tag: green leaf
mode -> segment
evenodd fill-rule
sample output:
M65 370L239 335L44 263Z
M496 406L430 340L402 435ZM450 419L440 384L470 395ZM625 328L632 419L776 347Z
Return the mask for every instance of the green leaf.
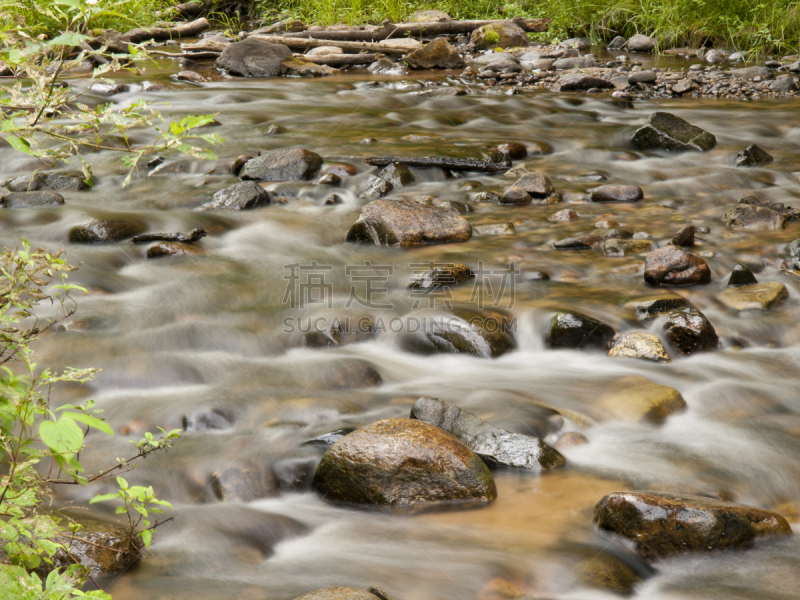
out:
M76 33L64 33L52 39L45 44L49 46L60 45L75 47L73 46L78 46L84 41L90 39L88 36Z
M57 421L43 421L39 427L39 438L50 448L53 453L60 454L74 454L80 451L84 442L83 432L73 421L61 418Z
M30 142L24 137L6 136L6 141L15 149L19 151L30 155L34 155L33 151L32 151Z
M113 437L114 433L110 426L105 422L97 418L83 413L69 412L64 412L62 418L70 419L74 421L80 422L85 424Z
M140 534L146 548L149 548L152 540L152 531L150 530L145 530L140 533Z
M116 493L111 493L99 495L94 496L88 503L92 504L99 502L103 502L118 498L120 497L118 492L114 492Z

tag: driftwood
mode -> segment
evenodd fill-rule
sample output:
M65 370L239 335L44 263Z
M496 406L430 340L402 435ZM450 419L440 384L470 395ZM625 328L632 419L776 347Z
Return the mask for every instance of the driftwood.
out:
M391 38L413 37L413 38L443 35L466 34L486 25L508 22L503 20L476 20L472 21L453 21L401 24L394 25L386 21L381 27L366 27L343 29L330 29L318 31L307 31L295 33L285 33L285 37L316 39L322 39L332 41L378 41ZM525 19L518 17L510 20L527 32L546 32L551 19Z
M252 37L279 44L283 44L291 48L295 48L308 49L317 47L334 45L344 51L358 52L362 51L402 55L417 49L420 46L391 46L374 43L364 42L354 42L323 40L304 38L293 38L285 36L271 36L253 35Z
M510 160L502 163L471 159L448 158L438 157L412 157L390 156L367 156L362 159L364 163L375 166L387 166L393 163L401 164L412 167L425 168L441 168L453 171L470 171L499 172L507 171L511 166Z
M385 55L377 53L366 53L364 54L342 54L320 55L302 55L303 59L316 64L325 65L335 67L351 65L358 65L371 64Z
M188 58L189 59L215 59L219 57L220 52L211 51L201 52L172 52L164 51L148 50L148 56L158 56L176 59Z
M142 28L133 29L113 40L124 43L139 43L150 40L161 41L186 37L192 37L198 35L210 27L208 20L204 18L201 18L191 22L179 24L168 28L164 27Z
M201 239L207 235L206 231L199 226L188 234L178 233L151 233L139 235L132 238L132 243L145 243L159 241L193 243Z

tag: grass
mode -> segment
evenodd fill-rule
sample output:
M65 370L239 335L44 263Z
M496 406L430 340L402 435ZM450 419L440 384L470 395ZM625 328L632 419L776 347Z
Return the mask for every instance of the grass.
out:
M545 41L580 35L590 36L595 42L607 41L617 32L627 37L637 33L653 34L660 42L661 47L713 45L717 47L754 52L758 54L797 52L800 35L800 0L630 0L510 0L504 3L500 0L445 0L436 2L421 0L278 0L261 0L262 8L278 9L310 23L328 25L337 23L360 24L372 21L378 23L387 18L399 23L417 10L434 9L445 11L455 18L480 19L523 17L545 17L553 19L549 32L539 37ZM497 10L503 4L502 16Z

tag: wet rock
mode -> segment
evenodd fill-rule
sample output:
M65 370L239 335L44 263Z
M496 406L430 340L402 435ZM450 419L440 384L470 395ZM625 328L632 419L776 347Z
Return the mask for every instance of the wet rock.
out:
M596 88L599 89L606 89L614 87L611 82L594 75L586 73L577 73L569 72L561 77L557 84L557 91L583 91Z
M706 284L711 281L711 274L707 262L699 257L689 253L676 246L667 246L653 251L646 257L644 279L646 283L653 286L664 285L689 285Z
M439 205L440 207L457 213L462 215L474 212L474 208L469 204L450 200L446 201Z
M640 71L632 73L628 76L628 83L632 85L639 84L637 83L655 84L657 80L657 74L652 71Z
M687 307L676 309L670 312L667 320L664 325L665 336L673 348L683 355L689 355L701 352L713 350L717 347L719 340L715 330L703 313L696 309Z
M651 241L643 239L633 239L629 240L617 239L608 239L603 244L603 251L606 256L615 257L620 257L639 254L651 251L653 246Z
M627 41L624 37L620 36L615 36L609 43L607 47L610 50L617 50L623 48Z
M696 228L691 224L686 224L673 236L671 243L676 246L685 247L689 247L694 245Z
M334 173L327 173L320 178L317 182L320 185L337 186L341 184L342 180L340 176Z
M23 192L48 190L69 191L78 191L89 188L83 177L66 173L37 173L29 176L25 175L14 178L6 182L5 185L11 192Z
M737 167L750 167L763 165L774 160L772 156L755 144L752 144L745 149L741 151L737 154L736 163L735 163Z
M223 69L234 75L246 77L273 77L281 74L283 60L292 56L291 50L286 46L269 42L253 37L248 37L243 41L232 43L225 47L216 61L217 68Z
M687 78L677 82L672 86L672 90L673 94L678 95L682 95L692 91L698 87L692 79Z
M655 383L644 377L636 376L627 376L619 379L615 388L599 397L596 404L613 418L634 423L649 423L655 425L662 425L669 416L684 411L687 406L685 401L679 392L673 388Z
M129 91L129 85L118 83L108 83L96 82L91 85L91 91L107 96L115 95Z
M584 349L601 349L605 350L608 343L615 334L613 328L600 321L577 312L569 311L556 312L551 319L546 334L545 343L549 348Z
M361 589L346 587L331 587L307 593L294 599L295 600L390 600L379 595Z
M788 291L784 284L777 282L764 282L725 288L718 296L718 300L729 308L739 311L758 310L766 310L782 303L788 298Z
M306 56L315 56L338 55L343 54L342 49L338 47L334 46L319 46L311 49L306 52Z
M378 176L373 176L366 180L359 194L362 198L373 199L379 199L389 194L394 189L394 185L390 181Z
M102 243L113 242L123 240L145 232L147 228L140 222L118 219L93 219L72 228L69 233L69 241L72 243Z
M200 432L212 430L225 430L233 427L235 420L233 413L227 409L221 408L211 408L197 411L182 418L182 427L188 432Z
M582 69L593 68L598 66L597 62L592 58L586 57L568 57L555 60L552 66L557 70Z
M315 458L307 458L298 457L294 458L279 459L273 463L272 471L280 491L285 492L304 491L310 488L311 481L318 462Z
M481 192L473 196L472 200L476 202L482 202L499 203L501 195L495 192L485 191L487 192Z
M588 587L627 596L632 594L637 585L654 574L655 570L651 568L647 569L647 564L638 556L630 552L625 552L618 549L599 548L588 546L583 553L587 556L577 564L575 568L581 583Z
M39 207L46 206L56 206L64 204L64 198L60 194L50 191L33 191L31 192L14 192L2 195L0 198L0 203L4 208L11 209L18 209Z
M670 362L670 358L666 350L657 336L646 332L627 332L616 334L609 344L608 356L615 357L637 358L659 362Z
M367 340L374 334L375 322L369 317L363 316L353 319L352 326L348 315L343 318L337 316L331 321L327 319L323 321L325 328L316 326L304 334L305 345L309 347L321 348L351 344Z
M462 96L468 93L466 88L456 87L441 87L435 89L427 90L423 90L416 93L416 95L423 97L431 97Z
M478 235L512 235L516 233L513 223L499 223L497 224L478 225L473 228L474 233Z
M553 222L564 222L576 220L579 218L577 212L571 209L564 209L548 217L548 221Z
M283 60L281 67L281 73L291 76L305 76L316 77L333 75L340 71L328 65L318 64L298 56L292 56Z
M599 187L591 191L591 200L594 202L636 202L643 199L643 190L638 186L632 185L610 184Z
M305 442L303 444L328 448L345 436L356 430L356 428L343 428L330 432L326 433Z
M649 118L646 124L635 132L632 139L633 148L639 150L663 150L679 152L686 151L709 151L717 144L715 136L670 113L662 112L654 112Z
M532 196L524 189L516 185L512 185L504 191L499 200L499 204L524 205L532 203Z
M657 560L688 552L707 552L732 548L745 548L751 546L756 537L776 535L791 535L791 528L782 516L766 510L705 497L662 493L626 492L616 492L603 498L595 507L594 522L600 529L610 531L634 542L636 552L647 560Z
M414 289L428 289L453 286L475 278L470 268L463 264L457 263L449 263L451 264L438 265L414 277L408 287Z
M572 432L567 432L561 435L554 445L555 449L562 451L567 448L580 446L589 443L589 439L582 433L571 431Z
M128 530L119 526L95 521L81 522L82 528L73 534L72 532L56 536L55 541L69 547L69 554L63 549L58 549L53 557L53 565L48 565L43 562L39 573L45 573L57 568L64 568L73 564L81 564L89 570L89 574L95 578L122 573L138 561L143 550L143 544L138 536L131 538Z
M763 66L752 66L733 70L732 69L731 74L740 79L748 81L752 81L758 77L762 79L773 79L774 75L770 68Z
M417 70L440 69L455 69L462 68L466 65L455 48L448 42L446 38L437 38L421 48L413 51L405 56L404 60L411 69Z
M758 283L756 277L749 268L741 264L737 264L732 271L727 284L727 287L736 287Z
M529 172L522 175L512 186L517 187L522 189L534 198L544 198L549 196L556 191L551 181L546 176L541 173L535 172Z
M381 385L382 379L379 373L372 365L365 361L355 360L336 362L324 371L321 378L321 382L324 387L335 389L359 389L375 387Z
M627 50L634 52L652 52L655 48L655 41L652 37L642 34L636 34L627 41Z
M482 50L491 49L499 47L504 49L529 46L530 42L525 31L515 24L507 21L485 25L473 31L471 36L470 41L478 49Z
M285 128L279 125L275 124L271 124L265 133L265 135L270 136L274 136L282 134L286 132Z
M314 476L313 487L326 499L337 502L373 506L399 506L416 507L464 504L468 505L485 504L495 499L497 494L494 482L490 472L480 457L450 434L428 423L411 419L387 419L361 428L338 441L324 455Z
M525 468L536 472L553 470L564 465L566 461L561 454L538 438L509 432L496 427L457 407L433 398L422 397L411 408L411 417L431 424L451 434L491 464Z
M497 150L512 160L520 160L526 158L528 153L526 148L523 144L512 142L498 145Z
M629 230L613 228L597 233L593 233L575 237L567 238L553 242L553 247L557 249L589 249L602 246L607 240L616 239L628 239L633 236L633 232Z
M668 313L676 309L688 307L686 300L683 297L675 295L658 296L645 298L633 301L627 304L633 311L638 321L647 321L652 319L661 314Z
M146 255L149 258L157 258L167 256L193 256L203 254L202 250L192 244L176 242L159 242L148 248Z
M272 477L257 465L252 463L231 466L214 472L209 479L212 491L217 499L228 502L249 502L257 499L277 495L277 484Z
M410 247L428 244L463 242L471 237L472 229L469 223L456 213L439 207L429 207L408 199L377 200L363 207L358 220L347 233L347 241L380 245L384 244Z
M406 186L414 182L414 176L406 165L394 163L385 167L379 172L378 176L392 184L393 187L401 187Z
M788 208L783 204L760 199L755 196L745 196L739 200L739 203L727 211L723 218L726 225L748 229L769 230L782 229L790 219L796 219L800 214L796 209Z
M796 83L795 78L790 75L785 75L780 77L779 77L769 85L769 90L776 93L785 94L798 90L798 87Z
M195 71L187 70L178 72L174 77L177 81L188 81L194 83L203 83L207 79Z
M407 351L425 355L444 353L449 354L467 354L481 358L495 358L512 350L517 346L510 330L513 322L510 318L499 312L488 310L478 311L466 308L454 308L450 314L415 317L415 323L419 323L419 331L412 332L409 325L409 332L402 338L401 345Z
M246 162L254 158L252 155L240 155L236 157L231 165L231 173L238 176L242 168ZM161 161L157 164L159 164L165 160L161 156Z
M278 182L310 179L318 173L323 163L322 157L311 151L303 149L283 149L267 152L246 162L240 172L240 177L245 180L253 180L271 182Z
M271 200L269 193L257 183L253 181L243 181L227 188L217 191L210 202L204 204L197 209L201 211L218 210L249 210L269 205Z

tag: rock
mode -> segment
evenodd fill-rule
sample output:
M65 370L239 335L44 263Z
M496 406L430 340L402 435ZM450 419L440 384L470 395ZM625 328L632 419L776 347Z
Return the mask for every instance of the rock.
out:
M751 81L758 77L762 79L773 79L774 75L770 68L763 66L752 66L733 70L732 69L731 74L740 79L748 81Z
M477 49L482 50L497 48L497 47L505 49L530 46L530 42L525 31L515 24L509 21L489 24L487 24L473 31L471 36L470 41Z
M451 314L414 317L415 323L419 325L419 331L412 331L410 326L406 335L402 338L401 345L407 351L425 355L444 353L449 354L468 354L481 358L495 358L512 350L517 346L510 330L514 322L502 313L489 310L478 311L467 308L454 308Z
M270 77L279 76L283 67L282 62L293 55L291 50L286 46L269 42L253 37L248 37L242 41L229 44L225 47L215 63L217 68L223 69L232 74L245 77Z
M612 357L621 357L645 359L657 362L670 362L670 358L657 336L646 332L625 332L627 333L616 334L611 341L609 347L608 355Z
M260 28L250 34L267 35L275 34L280 35L284 33L301 32L307 29L306 25L302 21L291 19L283 19L268 26Z
M323 386L332 389L359 389L375 387L381 385L382 379L379 373L372 365L365 361L357 360L348 360L335 363L326 369L323 373L320 381Z
M735 163L737 167L746 167L759 166L774 161L773 157L755 144L752 144L745 149L741 151L737 154L736 163Z
M557 249L589 249L603 245L607 240L614 239L628 239L633 236L633 232L629 230L613 228L597 233L593 233L575 237L567 238L553 242L553 247Z
M655 48L655 41L652 37L642 34L636 34L627 41L627 47L628 51L637 52L652 52Z
M680 152L685 151L709 151L716 145L716 138L712 134L692 125L686 121L670 113L662 112L654 112L649 118L646 124L635 132L632 139L633 148L639 150L663 150Z
M458 214L466 214L474 212L474 208L469 204L450 200L444 202L439 205L440 207L457 213Z
M598 66L596 61L592 58L586 57L568 57L555 60L551 66L557 70L581 69L593 68Z
M212 474L209 479L211 488L215 496L221 501L250 502L257 499L277 495L277 482L254 463L247 463L227 467Z
M478 235L512 235L516 233L513 223L499 223L497 224L478 225L473 228L474 233Z
M784 284L777 282L766 282L725 288L718 296L718 300L729 308L739 311L758 310L765 310L783 303L788 297L788 291Z
M755 196L745 196L738 201L740 202L725 213L723 220L728 226L762 230L772 230L784 228L788 220L798 218L799 214L797 209L789 208L783 204L759 199Z
M498 145L497 150L512 160L520 160L526 158L528 153L525 145L518 143L512 142Z
M390 181L378 176L372 176L364 182L364 184L359 194L362 198L375 199L381 198L389 194L394 189L394 185Z
M647 560L657 560L688 552L707 552L732 548L745 548L751 545L756 537L775 535L791 535L792 531L786 520L776 513L761 509L705 497L662 493L618 492L605 496L595 507L594 522L600 529L607 530L630 540L634 543L636 552Z
M424 97L434 97L457 96L467 95L468 91L464 88L458 87L442 87L434 89L428 90L423 90L416 93L416 95Z
M643 581L641 567L628 557L620 558L619 552L609 552L603 549L595 548L590 548L588 552L589 556L577 564L575 568L581 583L588 587L627 596L633 594L635 586ZM633 555L637 560L642 561L638 556Z
M379 173L378 176L392 184L393 187L401 187L406 186L414 182L414 177L408 167L404 165L396 163L393 163L383 168Z
M785 249L786 254L791 257L800 257L800 238L794 240L787 245Z
M122 93L128 92L130 88L128 85L119 83L108 83L96 82L91 85L90 90L103 95L110 96Z
M583 37L577 38L570 38L561 42L559 42L559 46L567 48L572 48L579 51L585 51L591 48L591 42L589 38Z
M627 41L624 37L620 36L615 36L609 43L607 47L610 50L617 50L623 48Z
M273 136L282 134L286 132L285 128L279 125L275 124L271 124L265 133L265 135L269 136Z
M182 427L188 432L199 432L215 430L227 430L233 427L235 420L233 413L224 408L213 408L211 409L197 411L189 415L182 418Z
M600 89L606 89L614 87L611 82L591 74L585 73L577 73L569 72L561 77L558 82L557 87L558 91L583 91L595 88Z
M636 239L626 240L613 238L606 240L603 244L603 251L606 256L615 257L620 257L639 254L651 251L653 246L651 241L643 239Z
M149 258L157 258L165 256L186 256L199 255L203 253L196 245L177 242L159 242L148 248L146 255Z
M672 90L673 94L678 95L682 95L687 93L693 90L697 87L695 83L692 79L687 78L677 82L672 86Z
M11 209L18 209L39 207L46 206L55 206L64 204L64 198L60 194L50 191L33 191L29 192L11 192L0 197L0 203L4 208Z
M422 10L414 13L409 17L408 22L414 23L443 22L450 21L453 19L446 13L439 10Z
M197 209L201 211L218 210L249 210L269 205L271 200L269 193L257 183L253 181L244 181L218 191L214 195L212 201L204 204Z
M606 392L597 399L598 406L604 410L606 414L613 418L632 423L647 423L655 425L662 425L669 416L684 411L687 406L685 401L679 392L673 388L655 383L644 377L638 376L629 376L620 378L613 390Z
M790 75L785 75L780 77L779 77L769 85L769 90L776 93L785 94L799 90L794 78Z
M69 241L72 243L100 243L113 242L123 240L145 232L146 228L143 223L118 219L93 219L72 228L69 233Z
M270 182L278 182L310 179L317 174L323 163L322 157L311 151L303 149L283 149L267 152L246 162L240 172L240 177L245 180L254 180Z
M561 454L538 438L509 432L496 427L457 407L433 398L422 397L411 408L411 417L431 424L451 434L473 451L491 464L525 468L537 472L553 470L564 465L566 461Z
M40 572L45 573L57 568L64 568L73 564L80 564L87 568L91 577L95 578L112 575L121 574L138 561L143 550L143 544L138 536L131 538L127 529L119 526L96 521L81 522L82 528L74 533L56 535L55 541L69 547L69 554L63 549L56 550L52 565L41 563Z
M683 355L689 355L701 352L713 350L717 347L719 340L715 330L703 313L696 309L687 307L676 309L670 312L667 320L664 325L665 335L673 348Z
M446 38L437 38L421 48L413 51L405 56L404 60L411 69L417 70L440 69L455 69L462 68L466 65L455 48L448 42Z
M591 191L591 200L594 202L636 202L643 199L643 192L640 187L633 185L610 184L599 187Z
M181 71L174 75L174 78L179 81L188 81L194 83L203 83L207 79L195 71L187 70L185 71Z
M316 77L332 75L340 71L328 65L317 64L299 56L290 56L282 61L281 68L281 73L291 76L307 76Z
M308 458L296 457L291 458L279 459L272 464L272 471L280 491L284 492L295 491L304 491L310 488L311 481L318 462L315 458L311 457Z
M549 71L554 70L555 59L537 59L530 63L532 69L534 70Z
M433 289L441 287L447 287L460 284L475 278L470 268L463 264L457 263L449 263L451 264L438 265L414 277L408 287L412 289Z
M503 192L498 201L500 204L523 205L529 204L533 201L531 195L524 189L516 185L512 185Z
M320 178L317 182L318 185L338 186L342 182L342 178L338 175L334 173L327 173Z
M727 284L727 287L734 287L748 285L758 283L752 271L742 264L737 264L732 271Z
M707 262L701 258L687 252L676 246L667 246L650 252L646 259L644 277L645 282L652 286L665 285L689 285L706 284L711 281L711 274Z
M331 587L307 593L294 599L295 600L390 600L382 595L377 595L361 589L346 587Z
M601 349L605 350L608 343L615 334L613 328L600 321L577 312L569 311L558 312L551 318L545 340L545 344L551 348L582 349Z
M576 220L579 218L577 212L572 209L564 209L548 217L548 221L553 222L564 222Z
M90 188L83 177L66 173L37 173L30 176L20 176L10 180L5 183L6 187L13 192L27 192L47 190L72 191L77 191Z
M691 224L686 224L673 236L671 243L676 246L685 247L689 247L694 245L696 228Z
M362 427L338 441L325 453L314 476L313 486L324 498L335 502L374 506L401 506L472 505L489 503L496 498L497 492L490 472L480 457L450 434L428 423L411 419L387 419Z
M310 328L304 335L305 346L320 348L344 345L360 342L370 338L374 333L374 321L368 317L359 317L351 328L348 317L341 318L337 315L332 322L328 320L323 321L323 326L318 325Z
M668 313L676 309L688 307L686 300L683 297L675 295L658 296L645 298L629 302L626 306L631 307L638 321L647 321L652 319L661 314Z
M537 198L544 198L549 196L555 192L555 188L550 180L542 174L537 172L528 172L521 176L513 185L522 189L532 197Z
M573 431L567 432L560 436L554 445L554 448L560 451L569 448L583 445L589 443L589 439L584 435L578 432Z
M430 244L458 242L466 241L471 237L472 229L469 223L459 215L449 210L437 207L429 207L408 199L377 200L363 207L358 220L347 233L347 241L380 245L384 244L408 247Z
M657 80L657 74L652 71L638 71L632 73L628 76L627 80L629 84L634 85L640 83L651 84L655 84Z
M306 52L306 56L320 56L337 55L344 54L340 47L333 46L319 46L311 49Z
M356 428L344 428L326 433L303 443L306 445L311 445L328 448L345 436L356 430Z

